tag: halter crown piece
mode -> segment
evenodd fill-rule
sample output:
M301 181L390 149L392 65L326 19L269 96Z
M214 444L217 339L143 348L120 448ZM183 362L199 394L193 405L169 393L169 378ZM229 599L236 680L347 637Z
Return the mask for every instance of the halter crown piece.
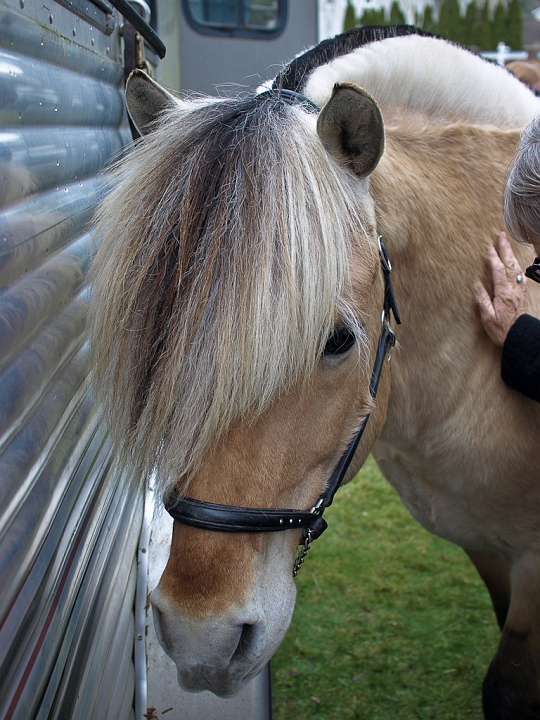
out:
M262 99L273 98L281 101L289 105L300 105L305 107L303 108L312 112L319 113L320 109L315 103L305 96L292 90L274 88L263 92L256 96L257 99Z
M325 489L311 510L268 508L251 508L218 504L182 497L174 490L164 498L165 508L174 519L184 524L203 529L222 532L247 533L274 532L295 529L304 529L300 542L301 548L294 564L293 575L296 576L313 540L319 537L328 526L322 515L325 509L331 505L336 492L342 483L369 420L368 413L363 419L357 432L347 447L328 481ZM384 298L382 318L382 327L369 387L371 398L375 400L385 358L395 343L395 336L390 326L390 317L393 313L397 325L401 323L390 277L391 267L387 252L379 235L378 239L380 260L384 281ZM268 90L257 97L272 95L289 104L305 105L312 110L320 110L307 98L290 90Z

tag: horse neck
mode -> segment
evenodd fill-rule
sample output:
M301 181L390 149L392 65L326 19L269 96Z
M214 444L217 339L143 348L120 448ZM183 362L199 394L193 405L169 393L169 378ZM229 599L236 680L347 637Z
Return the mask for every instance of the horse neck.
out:
M422 127L418 125L398 128L388 131L386 152L371 180L371 192L375 201L378 229L383 236L391 258L397 299L401 307L404 323L398 334L403 346L434 355L444 352L452 342L467 348L460 359L452 352L452 363L465 362L471 355L478 332L478 324L473 297L473 286L476 281L490 282L486 260L488 243L496 239L503 228L502 193L507 170L519 137L519 132L459 125ZM517 253L525 259L530 250L519 246Z
M495 239L503 228L502 207L502 194L507 171L519 138L519 131L464 125L427 125L410 122L388 130L386 152L371 179L371 193L375 202L379 230L385 237L395 256L399 256L403 264L429 268L445 258L450 267L470 274L470 266L484 256L489 241Z
M479 279L488 284L487 248L503 228L502 192L507 169L520 133L455 125L442 127L397 128L388 132L386 153L371 179L371 192L375 202L378 230L382 234L392 262L394 288L403 323L396 330L398 345L392 361L392 390L383 440L414 445L440 427L475 395L470 378L498 376L501 368L496 349L481 329L473 297L473 286Z
M440 123L464 122L479 125L491 124L503 128L521 128L540 111L540 100L522 83L502 67L487 62L474 54L438 38L411 35L403 37L392 37L365 45L316 68L305 83L304 93L321 106L328 102L334 83L344 81L356 83L370 93L383 108L405 109Z

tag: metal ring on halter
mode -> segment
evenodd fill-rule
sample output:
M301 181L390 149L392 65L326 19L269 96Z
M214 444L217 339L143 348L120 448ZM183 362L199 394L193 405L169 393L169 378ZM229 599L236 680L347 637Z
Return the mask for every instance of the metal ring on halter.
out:
M516 282L519 284L523 283L524 278L522 274L521 273L516 276Z

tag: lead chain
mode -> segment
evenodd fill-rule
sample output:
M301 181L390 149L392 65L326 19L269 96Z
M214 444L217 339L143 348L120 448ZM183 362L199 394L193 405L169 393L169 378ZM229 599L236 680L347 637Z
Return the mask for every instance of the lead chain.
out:
M312 530L313 529L309 528L305 530L303 538L303 542L299 552L296 558L293 569L293 577L296 577L301 567L310 548L310 545L312 541Z

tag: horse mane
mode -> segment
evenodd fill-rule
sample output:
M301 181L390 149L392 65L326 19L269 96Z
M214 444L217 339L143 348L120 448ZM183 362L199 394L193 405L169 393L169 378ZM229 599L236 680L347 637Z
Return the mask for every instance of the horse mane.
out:
M308 78L315 69L332 61L337 58L350 53L362 46L391 37L399 37L413 34L425 36L433 36L416 27L407 25L392 26L364 26L352 29L333 38L324 40L312 48L298 56L284 68L275 79L272 86L275 89L285 89L302 93Z
M364 228L373 226L373 208L365 193L359 192L358 181L327 154L315 131L315 117L297 107L290 107L272 96L184 103L166 114L159 125L114 170L113 187L100 208L98 234L103 238L94 263L90 327L96 387L121 464L129 463L135 479L155 473L159 489L164 492L180 483L183 490L205 457L235 423L252 421L282 392L311 377L338 316L348 323L363 343L363 332L350 304L348 268L354 242L376 251Z
M520 129L540 111L540 102L533 92L505 69L453 43L410 26L373 27L355 29L320 44L295 59L274 79L274 86L298 90L322 107L328 101L334 84L341 81L355 82L372 94L381 107L386 126L398 125L402 116L413 113L427 123L489 125L504 129Z

